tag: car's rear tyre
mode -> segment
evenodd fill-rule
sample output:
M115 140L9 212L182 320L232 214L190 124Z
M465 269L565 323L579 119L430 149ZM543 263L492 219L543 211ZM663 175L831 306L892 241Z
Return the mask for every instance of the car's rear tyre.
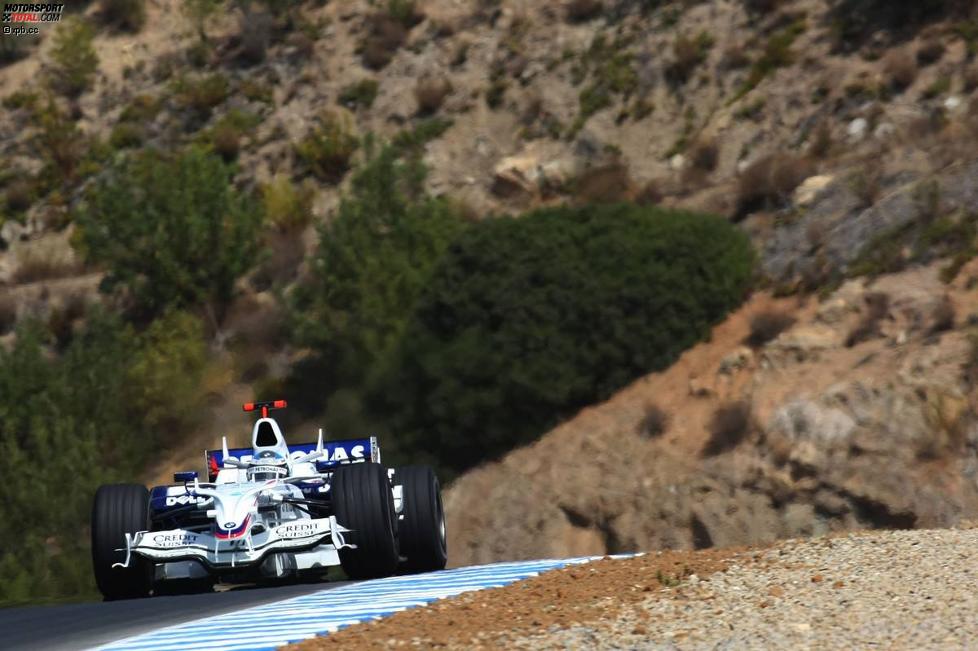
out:
M445 520L438 480L433 470L426 466L408 466L395 469L394 484L402 486L402 519L399 524L400 553L407 558L402 564L401 569L406 572L426 572L444 569L447 561L447 550Z
M344 541L357 547L338 550L343 571L351 578L360 579L373 578L392 575L396 572L399 560L397 528L392 492L386 469L379 464L367 462L341 466L334 471L331 482L330 494L337 523L351 531L343 534Z
M154 565L149 561L135 554L131 555L129 568L112 568L113 563L122 563L125 559L126 533L132 534L150 529L150 493L144 486L132 484L102 485L95 494L91 522L91 542L94 573L97 586L106 600L146 597L152 590L154 575Z

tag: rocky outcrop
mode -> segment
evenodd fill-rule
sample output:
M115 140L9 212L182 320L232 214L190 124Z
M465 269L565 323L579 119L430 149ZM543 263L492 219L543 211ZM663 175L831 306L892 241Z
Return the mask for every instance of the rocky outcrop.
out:
M978 296L967 288L967 277L978 274L978 264L969 267L956 286L942 285L935 267L880 278L873 286L851 281L817 305L758 296L714 332L711 340L687 352L671 369L639 380L603 405L587 409L534 444L462 476L445 493L454 565L510 559L667 548L694 548L748 544L848 529L945 526L978 514L978 420L975 415L976 391L963 380L962 365L972 352L965 330L935 332L928 324L939 300L952 301L959 326L978 310ZM753 423L739 446L717 456L703 457L716 409L736 399L750 403ZM757 351L740 346L749 333L751 315L772 310L788 311L797 324ZM852 344L848 335L867 319L867 295L889 297L875 337ZM638 426L649 403L669 412L669 428L656 439L645 438Z

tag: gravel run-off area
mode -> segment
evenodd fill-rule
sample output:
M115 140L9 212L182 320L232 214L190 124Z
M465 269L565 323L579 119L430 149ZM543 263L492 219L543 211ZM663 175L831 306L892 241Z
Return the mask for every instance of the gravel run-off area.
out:
M606 559L583 566L554 571L504 588L466 594L296 645L291 649L356 648L685 649L978 649L978 528L967 529L862 532L808 540L784 541L764 549L653 553L626 560Z

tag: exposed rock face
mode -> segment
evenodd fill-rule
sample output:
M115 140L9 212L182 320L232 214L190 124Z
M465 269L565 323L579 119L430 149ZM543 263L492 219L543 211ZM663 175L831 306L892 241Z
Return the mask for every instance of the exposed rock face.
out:
M463 564L508 559L676 547L692 548L753 543L855 528L942 526L978 514L978 421L975 416L976 391L963 380L962 368L971 346L964 331L933 333L927 324L937 300L948 294L961 322L978 308L978 294L966 289L967 278L978 273L973 263L950 290L939 281L934 267L881 278L871 287L851 281L821 303L803 305L759 296L714 331L712 340L687 352L671 369L639 380L603 405L587 409L536 443L461 477L446 493L452 564ZM732 400L750 400L755 427L735 450L709 458L701 456L715 408ZM756 352L742 347L752 313L774 309L791 312L798 324ZM848 333L865 319L867 294L886 293L889 299L876 336L847 347ZM638 431L644 407L652 402L670 414L670 428L656 440L645 439Z

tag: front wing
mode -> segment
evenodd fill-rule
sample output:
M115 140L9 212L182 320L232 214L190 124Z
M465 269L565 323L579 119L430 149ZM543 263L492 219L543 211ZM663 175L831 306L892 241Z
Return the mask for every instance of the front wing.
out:
M219 538L213 534L177 529L162 531L144 531L126 535L125 561L113 566L128 567L133 553L157 563L195 560L214 570L240 568L259 564L268 554L280 552L297 552L323 545L335 552L342 548L355 546L345 542L343 533L350 531L338 524L334 516L325 518L293 520L285 522L254 535L248 533L238 538L231 539Z

